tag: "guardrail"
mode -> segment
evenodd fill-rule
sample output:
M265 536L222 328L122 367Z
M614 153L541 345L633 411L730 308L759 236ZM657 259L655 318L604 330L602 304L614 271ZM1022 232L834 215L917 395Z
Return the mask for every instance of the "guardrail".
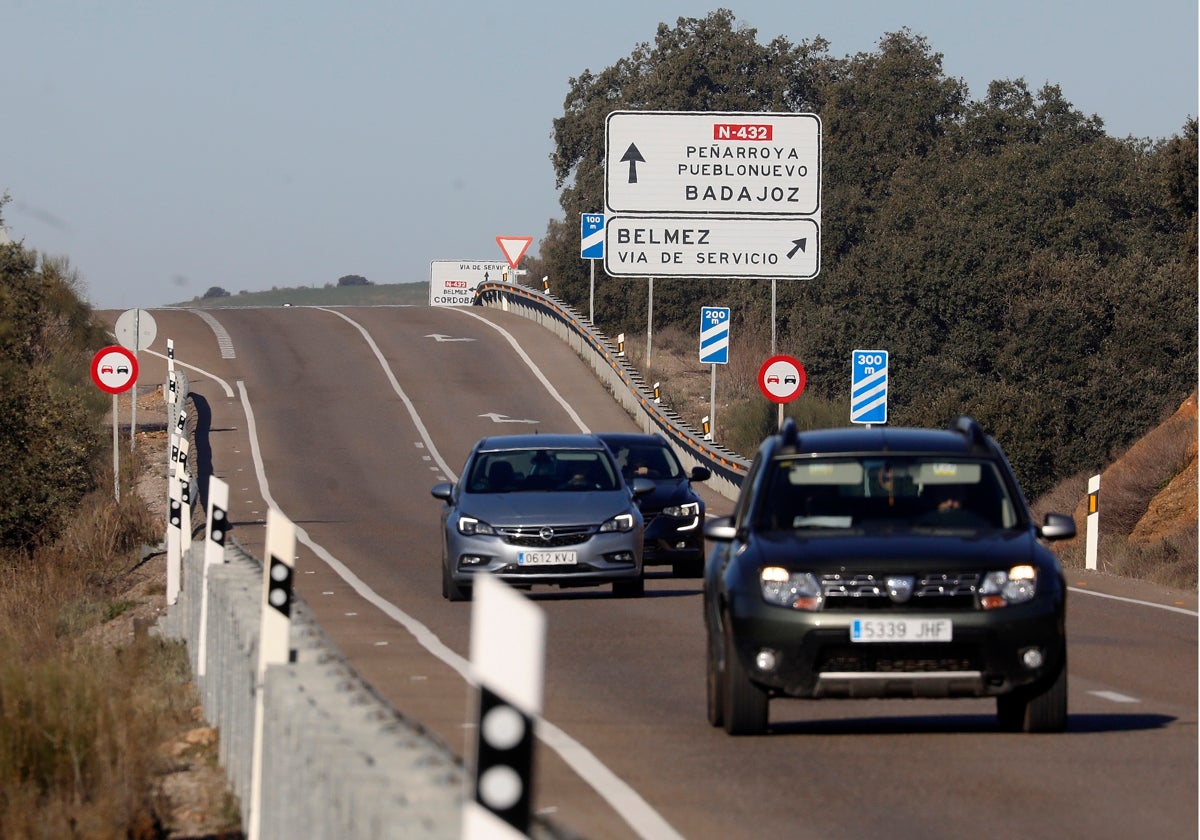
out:
M675 412L656 403L640 372L634 368L616 351L614 343L571 307L552 296L520 285L486 280L476 288L475 304L514 312L537 321L564 340L595 372L621 405L642 425L644 432L659 431L674 445L685 467L704 465L712 471L713 477L708 483L714 490L733 500L750 466L749 460L707 440Z

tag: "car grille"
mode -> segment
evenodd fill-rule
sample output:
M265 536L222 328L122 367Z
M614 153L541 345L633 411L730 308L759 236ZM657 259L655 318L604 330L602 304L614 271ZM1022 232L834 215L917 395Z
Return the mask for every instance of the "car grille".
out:
M508 544L524 547L537 548L553 548L580 544L587 541L592 533L592 528L587 526L553 527L538 526L538 527L506 528L497 529Z
M978 671L981 666L977 651L972 647L952 643L938 646L938 652L934 654L924 652L920 646L909 645L906 651L902 645L886 645L884 650L877 650L874 646L856 645L826 649L813 668L818 673L916 673Z
M824 600L824 608L828 610L849 609L855 610L900 608L909 610L918 609L942 610L955 608L966 609L975 608L976 594L982 575L978 572L938 572L913 575L914 583L911 597L906 601L893 601L888 594L887 579L898 575L891 573L824 574L820 576Z

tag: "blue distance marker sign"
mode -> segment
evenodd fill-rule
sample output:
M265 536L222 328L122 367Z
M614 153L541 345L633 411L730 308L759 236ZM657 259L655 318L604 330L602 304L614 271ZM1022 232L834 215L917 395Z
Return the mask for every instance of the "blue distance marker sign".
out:
M887 419L888 352L879 350L854 350L852 356L851 412L850 419L852 423L870 424L885 424Z
M729 323L730 309L721 307L702 307L700 335L700 362L710 364L727 364L730 335L730 327Z
M584 213L581 216L581 259L604 259L604 237L605 219L604 214Z

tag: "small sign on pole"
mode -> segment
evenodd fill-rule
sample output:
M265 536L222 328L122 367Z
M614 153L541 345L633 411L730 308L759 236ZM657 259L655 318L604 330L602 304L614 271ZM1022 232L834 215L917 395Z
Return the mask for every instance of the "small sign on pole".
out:
M1098 499L1101 479L1101 475L1094 475L1089 479L1088 488L1088 511L1086 524L1085 569L1096 570L1098 566L1098 529L1099 522Z
M851 411L850 419L852 423L863 424L882 424L887 423L888 352L881 350L854 350L852 354Z

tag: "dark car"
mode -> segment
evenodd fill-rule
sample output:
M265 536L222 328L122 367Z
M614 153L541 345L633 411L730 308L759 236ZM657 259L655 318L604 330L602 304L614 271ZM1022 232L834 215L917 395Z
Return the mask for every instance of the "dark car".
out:
M643 565L671 565L673 576L702 578L705 558L703 528L706 512L704 501L691 486L692 482L706 481L712 475L707 467L697 466L687 473L666 439L658 434L604 433L598 435L613 452L627 481L640 477L652 480L655 484L653 492L638 497L638 504L645 521Z
M963 417L946 430L879 427L798 432L792 420L762 444L741 487L732 516L709 521L705 535L714 542L704 584L709 721L732 734L759 734L767 729L770 698L996 697L1000 727L1012 731L1062 731L1067 723L1067 650L1064 620L1066 588L1058 560L1041 541L1075 536L1071 517L1048 513L1042 526L1035 524L1003 450L974 420Z
M633 498L654 491L655 484L643 479L626 482L604 443L591 434L536 434L486 437L473 446L458 483L437 483L430 492L445 503L441 515L442 543L442 595L453 602L471 598L473 576L485 571L519 588L543 583L558 586L592 586L611 583L615 595L638 598L644 594L642 551L643 518Z

